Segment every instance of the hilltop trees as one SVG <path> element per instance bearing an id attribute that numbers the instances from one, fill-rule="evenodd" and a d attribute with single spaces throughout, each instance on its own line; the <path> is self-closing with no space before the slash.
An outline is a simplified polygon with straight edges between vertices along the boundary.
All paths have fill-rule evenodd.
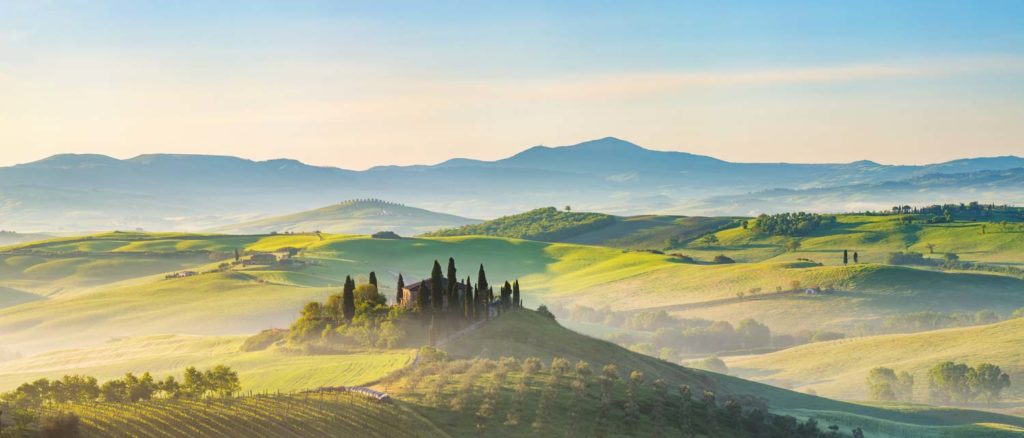
<path id="1" fill-rule="evenodd" d="M 300 347 L 304 352 L 317 353 L 344 351 L 347 345 L 366 347 L 393 347 L 408 342 L 420 342 L 431 336 L 435 338 L 454 332 L 469 324 L 491 316 L 489 307 L 493 301 L 493 291 L 489 286 L 485 290 L 479 282 L 474 287 L 469 276 L 462 282 L 457 277 L 457 267 L 453 258 L 449 258 L 447 278 L 442 274 L 440 262 L 434 260 L 430 278 L 407 286 L 403 275 L 399 273 L 394 305 L 389 306 L 386 299 L 372 282 L 357 285 L 351 275 L 346 277 L 341 293 L 329 296 L 323 303 L 313 302 L 308 303 L 286 333 L 272 336 L 263 333 L 244 344 L 250 348 L 265 349 L 283 339 L 288 341 L 284 348 Z M 521 308 L 522 298 L 517 279 L 512 283 L 505 281 L 501 288 L 501 299 L 494 309 L 501 311 Z M 487 286 L 486 272 L 481 264 L 477 278 Z M 412 296 L 404 297 L 404 290 L 412 290 Z M 376 274 L 371 272 L 370 280 L 376 280 Z M 414 298 L 416 302 L 412 305 L 407 301 Z"/>
<path id="2" fill-rule="evenodd" d="M 771 215 L 763 214 L 758 216 L 752 227 L 754 232 L 771 236 L 805 236 L 824 226 L 830 225 L 836 223 L 836 217 L 832 215 L 823 215 L 811 213 L 797 212 L 799 213 L 784 213 Z"/>
<path id="3" fill-rule="evenodd" d="M 980 398 L 989 403 L 996 401 L 1000 398 L 1002 390 L 1010 386 L 1009 375 L 1003 372 L 1000 367 L 987 363 L 981 363 L 976 369 L 964 364 L 948 361 L 937 364 L 928 371 L 929 394 L 932 400 L 943 402 L 965 403 L 971 400 Z"/>

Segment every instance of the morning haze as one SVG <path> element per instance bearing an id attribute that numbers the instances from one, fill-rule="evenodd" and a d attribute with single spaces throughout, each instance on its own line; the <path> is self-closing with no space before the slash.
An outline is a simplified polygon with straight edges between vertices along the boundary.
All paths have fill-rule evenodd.
<path id="1" fill-rule="evenodd" d="M 6 1 L 0 8 L 0 438 L 49 437 L 378 437 L 1007 438 L 1024 436 L 1024 82 L 1024 3 L 1017 1 L 810 2 L 292 1 Z"/>

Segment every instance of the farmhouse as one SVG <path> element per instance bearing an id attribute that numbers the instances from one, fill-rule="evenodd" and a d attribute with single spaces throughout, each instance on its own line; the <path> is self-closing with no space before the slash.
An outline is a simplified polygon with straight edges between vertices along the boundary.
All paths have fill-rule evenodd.
<path id="1" fill-rule="evenodd" d="M 253 255 L 247 260 L 243 260 L 243 265 L 247 266 L 250 265 L 272 265 L 278 263 L 278 258 L 275 254 L 269 253 L 258 253 Z"/>
<path id="2" fill-rule="evenodd" d="M 418 301 L 420 292 L 426 289 L 429 293 L 430 285 L 429 280 L 421 280 L 421 281 L 409 284 L 403 288 L 402 295 L 401 306 L 412 308 Z M 465 286 L 461 283 L 456 283 L 456 290 L 460 297 L 461 298 L 465 294 L 466 290 Z M 442 288 L 446 290 L 448 287 L 447 279 L 442 279 Z"/>

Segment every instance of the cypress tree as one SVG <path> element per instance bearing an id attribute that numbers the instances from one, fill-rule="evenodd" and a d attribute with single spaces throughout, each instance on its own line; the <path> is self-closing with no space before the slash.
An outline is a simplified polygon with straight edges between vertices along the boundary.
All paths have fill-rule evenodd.
<path id="1" fill-rule="evenodd" d="M 444 304 L 444 293 L 443 282 L 444 280 L 441 268 L 439 262 L 435 259 L 431 275 L 431 281 L 430 285 L 431 293 L 431 305 L 435 311 L 442 311 Z"/>
<path id="2" fill-rule="evenodd" d="M 487 280 L 483 264 L 481 264 L 478 272 L 477 289 L 486 291 L 490 289 Z"/>
<path id="3" fill-rule="evenodd" d="M 470 277 L 467 277 L 464 284 L 463 291 L 463 299 L 464 315 L 465 319 L 472 321 L 474 318 L 474 303 L 473 299 L 472 286 L 470 281 Z"/>
<path id="4" fill-rule="evenodd" d="M 447 270 L 447 290 L 445 291 L 448 301 L 449 309 L 454 312 L 454 309 L 462 309 L 459 305 L 457 293 L 458 289 L 457 287 L 456 268 L 454 258 L 450 257 L 448 261 Z"/>
<path id="5" fill-rule="evenodd" d="M 853 255 L 853 260 L 855 264 L 860 262 L 857 260 L 859 259 L 858 252 L 855 251 Z"/>
<path id="6" fill-rule="evenodd" d="M 404 285 L 404 280 L 401 274 L 399 274 L 396 288 L 397 288 L 395 305 L 401 305 L 403 298 L 405 283 Z"/>
<path id="7" fill-rule="evenodd" d="M 343 290 L 342 310 L 345 320 L 350 323 L 355 313 L 354 293 L 355 285 L 353 280 L 347 276 Z"/>
<path id="8" fill-rule="evenodd" d="M 506 309 L 512 307 L 512 287 L 508 281 L 506 281 L 502 287 L 501 296 L 501 300 L 503 305 Z"/>
<path id="9" fill-rule="evenodd" d="M 843 264 L 846 265 L 848 264 L 849 258 L 848 250 L 845 250 L 844 248 L 843 255 Z"/>
<path id="10" fill-rule="evenodd" d="M 378 281 L 376 275 L 374 271 L 369 272 L 369 284 L 371 284 L 375 287 L 379 288 Z"/>
<path id="11" fill-rule="evenodd" d="M 419 306 L 421 312 L 430 312 L 430 298 L 428 284 L 427 280 L 421 280 L 420 284 L 419 293 L 417 298 L 417 302 Z"/>
<path id="12" fill-rule="evenodd" d="M 519 285 L 518 280 L 515 280 L 512 287 L 512 291 L 513 307 L 516 308 L 521 308 L 520 289 Z"/>
<path id="13" fill-rule="evenodd" d="M 480 320 L 484 315 L 481 310 L 483 304 L 481 294 L 481 290 L 478 285 L 473 289 L 474 315 L 474 320 Z"/>

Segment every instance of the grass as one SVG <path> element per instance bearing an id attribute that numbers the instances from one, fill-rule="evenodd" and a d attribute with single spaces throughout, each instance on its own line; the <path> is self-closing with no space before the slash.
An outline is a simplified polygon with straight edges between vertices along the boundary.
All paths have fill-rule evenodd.
<path id="1" fill-rule="evenodd" d="M 817 230 L 807 237 L 764 236 L 736 227 L 715 233 L 720 243 L 706 248 L 698 242 L 692 242 L 681 252 L 708 259 L 717 254 L 725 254 L 739 261 L 750 262 L 769 260 L 794 260 L 798 258 L 809 258 L 828 265 L 842 264 L 842 250 L 858 251 L 861 262 L 882 263 L 889 252 L 910 250 L 938 258 L 948 252 L 956 253 L 965 261 L 1019 265 L 1024 264 L 1024 232 L 1014 228 L 1004 229 L 1000 224 L 976 222 L 959 222 L 948 224 L 923 224 L 901 225 L 897 216 L 838 215 L 836 225 Z M 786 252 L 785 243 L 794 239 L 799 240 L 801 246 L 797 252 Z M 934 254 L 930 254 L 929 244 L 933 245 Z M 983 225 L 987 228 L 984 234 L 981 229 Z"/>
<path id="2" fill-rule="evenodd" d="M 1011 377 L 1011 382 L 1024 382 L 1024 317 L 999 323 L 910 334 L 874 336 L 809 344 L 759 356 L 726 358 L 728 366 L 737 374 L 777 385 L 792 387 L 801 390 L 813 390 L 822 395 L 836 398 L 862 400 L 867 398 L 865 380 L 870 369 L 880 366 L 913 373 L 916 383 L 915 397 L 922 401 L 927 399 L 927 370 L 937 363 L 947 360 L 975 365 L 986 362 L 1001 366 Z M 1019 385 L 1009 387 L 1010 398 L 1024 396 L 1024 392 Z"/>
<path id="3" fill-rule="evenodd" d="M 139 374 L 148 371 L 156 376 L 173 375 L 180 379 L 183 368 L 192 366 L 202 369 L 224 363 L 239 372 L 243 391 L 278 391 L 289 392 L 325 386 L 360 385 L 376 381 L 393 371 L 411 363 L 415 353 L 410 350 L 371 350 L 343 354 L 321 355 L 301 355 L 272 348 L 264 351 L 243 352 L 239 349 L 245 337 L 216 337 L 169 335 L 156 335 L 143 337 L 120 339 L 94 346 L 56 351 L 0 363 L 0 392 L 12 389 L 21 383 L 41 378 L 58 378 L 66 374 L 84 374 L 96 377 L 101 381 L 119 377 L 128 372 Z"/>

